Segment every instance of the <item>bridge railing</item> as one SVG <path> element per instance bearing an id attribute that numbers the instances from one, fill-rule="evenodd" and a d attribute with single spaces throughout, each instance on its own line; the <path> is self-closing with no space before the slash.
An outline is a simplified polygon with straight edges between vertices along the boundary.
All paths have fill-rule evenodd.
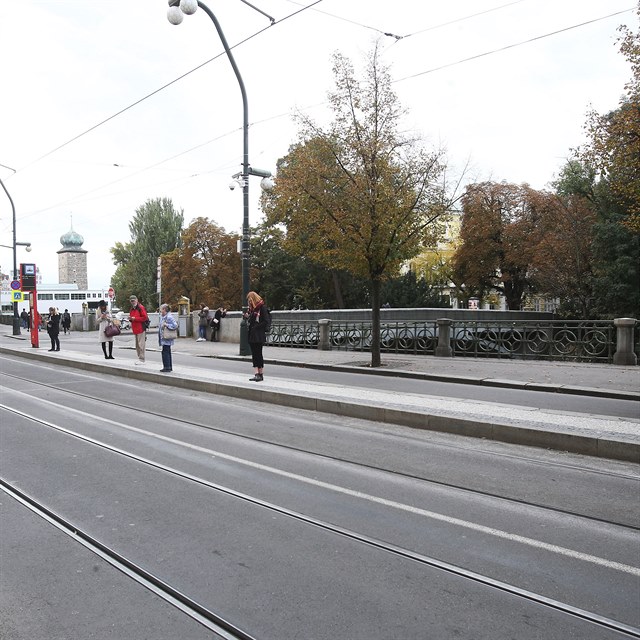
<path id="1" fill-rule="evenodd" d="M 479 357 L 556 360 L 612 363 L 616 352 L 617 330 L 613 320 L 589 321 L 459 321 L 442 319 L 428 322 L 397 322 L 381 324 L 380 339 L 381 352 L 386 353 L 435 355 L 443 355 L 440 337 L 448 335 L 448 355 L 456 357 Z M 317 348 L 356 351 L 370 351 L 372 340 L 371 322 L 323 322 L 328 326 L 324 334 L 318 321 L 278 321 L 273 324 L 268 343 L 273 346 L 313 349 Z M 632 339 L 634 351 L 638 353 L 638 343 Z"/>

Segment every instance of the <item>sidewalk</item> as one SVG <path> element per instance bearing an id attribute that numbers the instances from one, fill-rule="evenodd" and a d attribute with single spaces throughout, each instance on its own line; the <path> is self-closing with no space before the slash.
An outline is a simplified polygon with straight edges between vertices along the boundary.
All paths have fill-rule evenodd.
<path id="1" fill-rule="evenodd" d="M 161 374 L 156 367 L 131 367 L 135 355 L 132 336 L 125 334 L 116 338 L 116 349 L 124 357 L 106 362 L 98 350 L 89 354 L 77 350 L 88 342 L 95 346 L 95 335 L 77 334 L 64 339 L 61 353 L 48 353 L 46 348 L 33 349 L 26 338 L 4 335 L 0 343 L 0 354 L 19 353 L 26 357 L 173 386 L 252 400 L 418 428 L 574 452 L 589 455 L 640 462 L 640 368 L 598 364 L 451 358 L 389 354 L 382 354 L 383 367 L 371 370 L 369 353 L 265 347 L 266 368 L 273 364 L 367 374 L 556 392 L 638 401 L 638 418 L 629 420 L 511 405 L 348 386 L 323 382 L 306 382 L 296 379 L 294 367 L 286 378 L 268 378 L 261 384 L 248 384 L 246 372 L 239 374 L 218 371 L 210 362 L 215 358 L 246 361 L 250 372 L 250 358 L 239 354 L 239 345 L 231 343 L 197 342 L 192 338 L 178 339 L 173 350 L 175 356 L 193 357 L 191 362 L 181 357 L 172 374 Z M 151 336 L 148 342 L 148 362 L 157 349 Z M 532 405 L 537 394 L 532 393 Z"/>

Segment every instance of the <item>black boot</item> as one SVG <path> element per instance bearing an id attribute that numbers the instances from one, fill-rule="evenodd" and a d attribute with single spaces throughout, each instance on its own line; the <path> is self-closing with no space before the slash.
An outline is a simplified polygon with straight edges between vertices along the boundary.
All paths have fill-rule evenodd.
<path id="1" fill-rule="evenodd" d="M 101 344 L 105 359 L 109 359 L 108 358 L 106 347 L 106 343 L 104 342 L 103 342 Z"/>
<path id="2" fill-rule="evenodd" d="M 109 355 L 107 359 L 114 359 L 113 354 L 112 356 L 113 346 L 113 342 L 109 342 Z"/>

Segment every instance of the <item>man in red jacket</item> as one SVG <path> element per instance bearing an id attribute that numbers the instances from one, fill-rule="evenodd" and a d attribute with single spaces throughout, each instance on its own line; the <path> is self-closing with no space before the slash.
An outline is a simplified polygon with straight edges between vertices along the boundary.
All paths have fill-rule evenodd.
<path id="1" fill-rule="evenodd" d="M 146 324 L 148 320 L 148 315 L 144 306 L 140 303 L 135 295 L 131 295 L 129 300 L 131 305 L 129 317 L 135 340 L 135 343 L 138 360 L 134 363 L 137 365 L 143 365 L 145 362 L 146 336 Z"/>

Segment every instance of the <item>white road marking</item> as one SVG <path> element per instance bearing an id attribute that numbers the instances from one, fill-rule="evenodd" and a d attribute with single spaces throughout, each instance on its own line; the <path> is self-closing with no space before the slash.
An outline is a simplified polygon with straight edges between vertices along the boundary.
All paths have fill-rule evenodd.
<path id="1" fill-rule="evenodd" d="M 636 576 L 640 576 L 640 568 L 609 560 L 556 545 L 454 517 L 361 492 L 272 467 L 165 436 L 136 427 L 97 416 L 91 418 L 113 426 L 195 451 L 309 485 L 351 497 L 382 505 L 423 517 L 472 530 L 477 532 L 590 563 Z M 60 405 L 50 401 L 37 398 L 14 389 L 0 387 L 7 391 L 26 396 L 41 403 L 61 409 Z M 0 408 L 8 409 L 29 418 L 46 422 L 40 419 L 0 403 Z M 70 407 L 63 407 L 66 413 L 73 412 L 86 418 L 87 413 Z M 59 428 L 72 434 L 71 430 L 49 423 L 55 428 Z M 102 443 L 109 447 L 108 443 Z"/>

